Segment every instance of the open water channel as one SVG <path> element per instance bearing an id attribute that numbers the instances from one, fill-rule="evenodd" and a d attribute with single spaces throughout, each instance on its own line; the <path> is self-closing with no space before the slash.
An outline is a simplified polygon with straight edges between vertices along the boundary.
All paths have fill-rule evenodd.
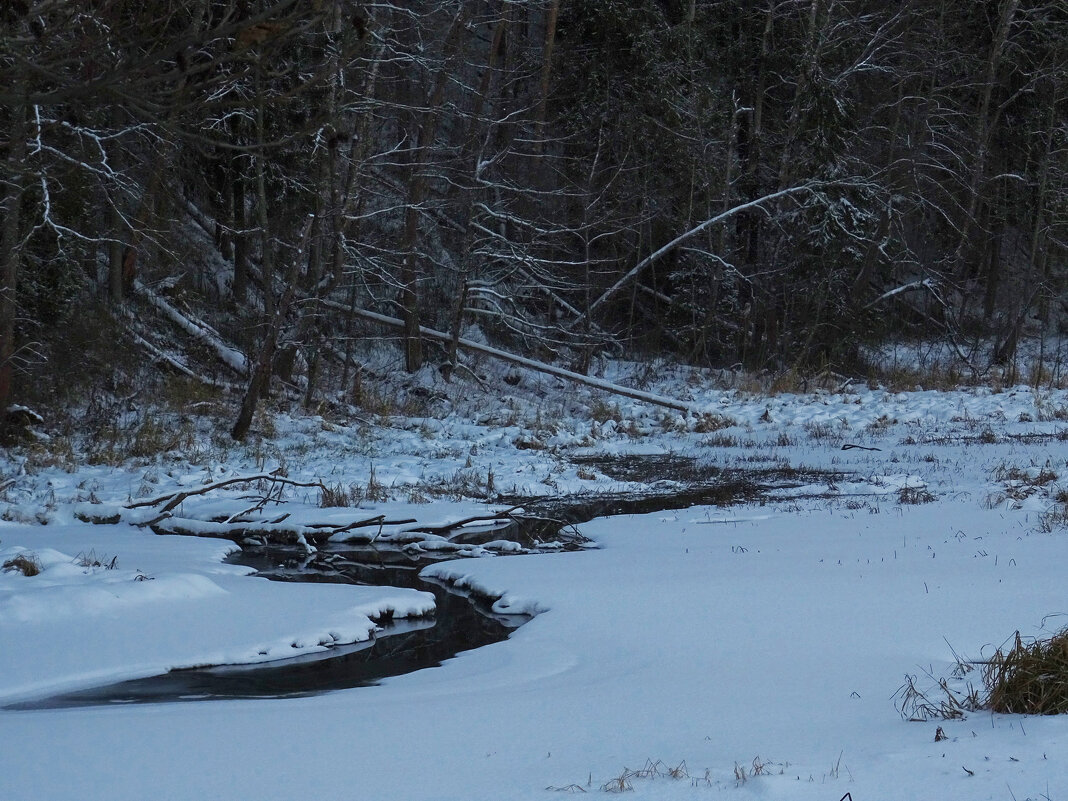
<path id="1" fill-rule="evenodd" d="M 434 593 L 437 607 L 432 619 L 379 621 L 381 629 L 373 640 L 277 662 L 189 669 L 12 704 L 7 709 L 42 709 L 121 704 L 295 697 L 375 684 L 388 677 L 433 667 L 463 651 L 505 639 L 529 617 L 493 614 L 488 602 L 418 576 L 421 569 L 442 555 L 410 553 L 397 549 L 337 546 L 309 555 L 294 547 L 271 546 L 249 547 L 230 558 L 231 562 L 254 568 L 258 575 L 281 581 L 337 582 L 414 588 Z M 669 465 L 662 456 L 597 459 L 595 466 L 620 481 L 643 481 L 646 475 L 663 476 L 669 467 L 685 472 L 690 482 L 669 479 L 641 494 L 625 493 L 574 498 L 501 498 L 504 504 L 522 503 L 528 514 L 507 525 L 474 530 L 469 539 L 512 539 L 528 550 L 578 549 L 592 546 L 575 527 L 581 523 L 605 515 L 636 514 L 701 505 L 726 506 L 743 502 L 756 502 L 770 489 L 840 479 L 842 475 L 787 469 L 727 476 L 711 470 L 699 475 L 675 456 Z"/>

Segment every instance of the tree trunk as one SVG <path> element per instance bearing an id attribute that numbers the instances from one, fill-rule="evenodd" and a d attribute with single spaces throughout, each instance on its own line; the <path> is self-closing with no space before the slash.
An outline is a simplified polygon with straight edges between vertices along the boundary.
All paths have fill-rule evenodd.
<path id="1" fill-rule="evenodd" d="M 994 128 L 994 116 L 991 111 L 992 96 L 1012 21 L 1020 0 L 1002 0 L 999 23 L 987 59 L 981 99 L 976 118 L 976 128 L 974 137 L 976 150 L 968 191 L 966 210 L 960 229 L 960 235 L 954 257 L 958 277 L 963 277 L 968 270 L 968 252 L 976 227 L 976 215 L 984 189 L 991 136 Z"/>
<path id="2" fill-rule="evenodd" d="M 463 319 L 469 288 L 468 282 L 464 280 L 453 316 L 450 339 L 447 344 L 447 353 L 444 368 L 444 377 L 448 382 L 457 365 L 458 357 L 458 345 L 461 338 Z"/>
<path id="3" fill-rule="evenodd" d="M 12 128 L 2 184 L 3 188 L 3 199 L 0 209 L 2 224 L 0 231 L 0 415 L 6 409 L 12 397 L 15 347 L 16 296 L 20 259 L 19 240 L 21 217 L 22 176 L 27 149 L 26 142 L 26 105 L 20 102 L 12 109 Z"/>
<path id="4" fill-rule="evenodd" d="M 124 231 L 123 217 L 118 207 L 119 199 L 118 192 L 108 198 L 109 210 L 109 233 L 111 238 L 108 244 L 108 295 L 111 302 L 117 304 L 122 302 L 124 293 L 123 266 L 124 247 L 122 243 L 122 238 Z"/>
<path id="5" fill-rule="evenodd" d="M 294 254 L 288 271 L 286 289 L 277 303 L 270 318 L 254 365 L 250 374 L 250 380 L 241 404 L 238 416 L 231 431 L 231 437 L 235 440 L 243 440 L 247 434 L 259 401 L 265 393 L 272 371 L 272 366 L 289 309 L 296 295 L 300 265 L 307 247 L 309 233 L 311 229 L 312 217 L 305 226 L 298 249 Z"/>
<path id="6" fill-rule="evenodd" d="M 545 33 L 538 102 L 535 116 L 539 135 L 536 147 L 540 150 L 544 137 L 544 130 L 552 67 L 552 62 L 560 4 L 560 0 L 551 0 L 546 12 Z"/>
<path id="7" fill-rule="evenodd" d="M 993 317 L 997 306 L 997 302 L 1002 276 L 1002 265 L 1001 248 L 1003 231 L 998 230 L 991 235 L 989 245 L 986 270 L 983 314 L 984 320 L 989 322 Z"/>
<path id="8" fill-rule="evenodd" d="M 452 23 L 443 48 L 443 60 L 421 118 L 416 136 L 417 146 L 412 156 L 411 170 L 402 249 L 404 253 L 400 276 L 402 317 L 404 321 L 405 367 L 409 373 L 419 370 L 424 362 L 420 332 L 420 320 L 418 284 L 420 276 L 418 247 L 421 207 L 426 198 L 428 187 L 426 167 L 440 118 L 449 76 L 448 63 L 453 52 L 460 49 L 460 37 L 465 28 L 469 12 L 468 6 L 465 2 Z"/>
<path id="9" fill-rule="evenodd" d="M 233 301 L 237 304 L 242 304 L 246 299 L 249 275 L 248 266 L 248 241 L 246 232 L 247 224 L 245 181 L 239 170 L 239 159 L 235 158 L 232 160 L 233 182 L 232 194 L 233 198 L 231 225 L 233 229 L 233 265 L 234 277 L 231 289 Z"/>
<path id="10" fill-rule="evenodd" d="M 739 153 L 744 149 L 743 170 L 744 176 L 743 196 L 753 197 L 761 193 L 760 176 L 761 160 L 764 156 L 764 146 L 763 115 L 771 53 L 776 3 L 770 0 L 764 15 L 764 25 L 761 37 L 761 47 L 756 70 L 757 77 L 751 100 L 752 111 L 744 143 L 739 139 Z M 745 248 L 745 261 L 749 264 L 756 264 L 760 256 L 760 249 L 763 238 L 763 222 L 765 215 L 757 210 L 751 213 L 738 216 L 737 239 L 740 246 Z"/>

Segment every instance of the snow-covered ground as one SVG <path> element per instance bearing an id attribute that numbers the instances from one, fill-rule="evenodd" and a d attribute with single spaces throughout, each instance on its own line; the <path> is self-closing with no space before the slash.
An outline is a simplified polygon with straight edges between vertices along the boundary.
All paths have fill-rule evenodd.
<path id="1" fill-rule="evenodd" d="M 806 468 L 794 484 L 748 504 L 601 518 L 580 527 L 600 547 L 576 552 L 493 557 L 483 549 L 425 569 L 429 574 L 501 599 L 497 609 L 538 613 L 508 639 L 377 686 L 302 698 L 0 712 L 0 799 L 542 799 L 627 786 L 637 798 L 919 799 L 1055 799 L 1068 797 L 1068 719 L 970 713 L 961 721 L 905 722 L 893 696 L 911 675 L 920 689 L 979 684 L 978 671 L 954 680 L 955 654 L 980 660 L 1014 634 L 1045 635 L 1068 625 L 1064 574 L 1068 534 L 1056 524 L 1057 494 L 1068 485 L 1068 393 L 1026 389 L 891 393 L 860 386 L 835 394 L 756 396 L 719 388 L 696 373 L 665 370 L 642 388 L 690 402 L 690 417 L 521 374 L 523 385 L 503 400 L 452 390 L 425 418 L 395 416 L 388 427 L 281 414 L 274 437 L 247 448 L 209 448 L 114 466 L 51 466 L 33 453 L 10 454 L 0 468 L 0 562 L 22 555 L 39 563 L 41 574 L 0 573 L 0 704 L 192 665 L 272 660 L 369 637 L 380 614 L 420 615 L 434 600 L 414 590 L 268 582 L 220 561 L 232 546 L 219 540 L 152 535 L 133 514 L 110 526 L 81 522 L 74 514 L 284 466 L 289 477 L 347 487 L 361 506 L 319 509 L 314 491 L 291 489 L 277 510 L 302 523 L 371 515 L 442 522 L 479 512 L 473 495 L 554 495 L 651 489 L 607 476 L 604 462 L 575 462 L 577 456 L 642 454 L 715 464 L 731 477 L 755 470 Z M 188 503 L 190 516 L 246 505 L 237 487 Z"/>

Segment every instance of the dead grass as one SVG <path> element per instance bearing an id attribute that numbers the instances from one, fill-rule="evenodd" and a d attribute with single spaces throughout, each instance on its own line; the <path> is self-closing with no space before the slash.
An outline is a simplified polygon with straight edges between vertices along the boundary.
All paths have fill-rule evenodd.
<path id="1" fill-rule="evenodd" d="M 984 501 L 984 507 L 993 509 L 1007 503 L 1016 508 L 1025 500 L 1036 495 L 1052 502 L 1046 510 L 1039 518 L 1038 530 L 1048 533 L 1068 526 L 1068 491 L 1056 484 L 1061 476 L 1052 470 L 1048 462 L 1043 466 L 1020 467 L 1003 462 L 995 468 L 992 475 L 993 479 L 1002 485 L 999 489 L 990 493 Z"/>
<path id="2" fill-rule="evenodd" d="M 980 661 L 965 660 L 954 651 L 956 666 L 952 674 L 953 680 L 961 680 L 978 666 L 982 667 L 982 693 L 969 682 L 963 689 L 952 687 L 946 678 L 935 679 L 930 673 L 931 689 L 924 690 L 917 686 L 917 676 L 907 675 L 904 683 L 894 695 L 896 706 L 904 719 L 914 721 L 963 719 L 966 713 L 984 709 L 1003 714 L 1035 714 L 1048 715 L 1068 713 L 1068 628 L 1047 638 L 1024 638 L 1018 630 L 1007 644 L 997 648 L 990 658 Z"/>
<path id="3" fill-rule="evenodd" d="M 353 486 L 347 486 L 340 483 L 333 485 L 324 485 L 320 492 L 318 507 L 322 508 L 329 508 L 348 507 L 354 505 L 354 499 Z"/>
<path id="4" fill-rule="evenodd" d="M 874 434 L 882 433 L 898 423 L 897 419 L 884 414 L 867 425 L 866 430 Z"/>
<path id="5" fill-rule="evenodd" d="M 1001 463 L 994 469 L 993 477 L 996 481 L 1007 482 L 1017 482 L 1034 487 L 1043 486 L 1057 480 L 1059 476 L 1047 466 L 1036 471 L 1005 463 Z"/>
<path id="6" fill-rule="evenodd" d="M 711 433 L 737 425 L 736 421 L 728 417 L 722 415 L 711 413 L 703 413 L 697 420 L 694 425 L 694 429 L 695 433 Z"/>
<path id="7" fill-rule="evenodd" d="M 74 473 L 80 465 L 80 455 L 75 449 L 75 443 L 71 436 L 62 435 L 50 437 L 47 441 L 34 441 L 26 446 L 26 456 L 25 469 L 29 474 L 43 469 L 57 468 L 69 473 Z"/>
<path id="8" fill-rule="evenodd" d="M 845 441 L 844 425 L 835 425 L 828 422 L 810 422 L 803 424 L 803 428 L 810 439 L 823 446 L 838 447 Z"/>
<path id="9" fill-rule="evenodd" d="M 891 392 L 911 391 L 921 387 L 925 389 L 948 390 L 975 383 L 974 377 L 961 365 L 951 364 L 942 366 L 933 366 L 924 368 L 904 367 L 897 367 L 887 370 L 877 371 L 872 377 L 872 381 Z"/>
<path id="10" fill-rule="evenodd" d="M 646 779 L 669 778 L 675 780 L 690 779 L 692 775 L 688 772 L 685 760 L 674 766 L 659 760 L 648 759 L 643 767 L 639 769 L 624 768 L 621 774 L 604 783 L 600 788 L 602 792 L 613 793 L 629 792 L 633 790 L 633 779 Z"/>
<path id="11" fill-rule="evenodd" d="M 80 552 L 74 559 L 74 564 L 80 567 L 88 569 L 102 568 L 106 570 L 114 570 L 117 565 L 117 556 L 113 556 L 109 559 L 106 555 L 97 556 L 94 548 L 86 552 Z"/>
<path id="12" fill-rule="evenodd" d="M 589 412 L 592 419 L 599 424 L 603 424 L 609 420 L 613 420 L 617 423 L 621 423 L 623 419 L 622 413 L 618 404 L 613 402 L 609 402 L 599 398 L 595 398 L 591 403 Z"/>
<path id="13" fill-rule="evenodd" d="M 118 466 L 131 459 L 151 459 L 176 450 L 191 451 L 195 440 L 191 419 L 185 418 L 178 420 L 162 419 L 155 413 L 145 413 L 140 422 L 127 428 L 114 424 L 101 427 L 87 444 L 87 461 L 93 465 Z"/>
<path id="14" fill-rule="evenodd" d="M 905 505 L 916 505 L 930 503 L 936 500 L 936 496 L 924 487 L 917 487 L 905 486 L 900 489 L 899 494 L 899 503 Z"/>
<path id="15" fill-rule="evenodd" d="M 35 554 L 31 553 L 24 553 L 7 560 L 3 564 L 0 568 L 5 572 L 18 572 L 25 576 L 30 577 L 40 574 L 42 568 L 39 560 Z"/>
<path id="16" fill-rule="evenodd" d="M 1039 530 L 1044 533 L 1051 533 L 1057 530 L 1068 528 L 1068 491 L 1060 491 L 1055 497 L 1055 503 L 1039 517 Z"/>
<path id="17" fill-rule="evenodd" d="M 1036 403 L 1038 418 L 1041 422 L 1062 421 L 1068 420 L 1068 406 L 1060 405 L 1053 405 L 1046 402 L 1041 402 L 1036 398 Z"/>
<path id="18" fill-rule="evenodd" d="M 1018 714 L 1062 714 L 1068 712 L 1068 629 L 1045 639 L 1024 639 L 1017 630 L 1010 648 L 998 648 L 985 667 L 983 676 L 987 692 L 984 706 L 995 712 Z"/>
<path id="19" fill-rule="evenodd" d="M 365 486 L 355 483 L 345 484 L 340 482 L 333 485 L 322 484 L 319 489 L 318 507 L 323 508 L 334 508 L 357 507 L 364 502 L 378 502 L 392 499 L 393 495 L 389 487 L 385 486 L 378 477 L 373 463 L 369 469 L 367 482 Z"/>
<path id="20" fill-rule="evenodd" d="M 768 760 L 764 760 L 759 755 L 753 758 L 750 768 L 736 762 L 734 766 L 734 777 L 738 785 L 744 784 L 751 778 L 761 776 L 776 775 L 783 775 L 789 763 L 774 763 Z"/>
<path id="21" fill-rule="evenodd" d="M 944 678 L 939 679 L 931 690 L 921 690 L 917 683 L 917 676 L 906 675 L 904 683 L 893 696 L 899 713 L 905 720 L 917 722 L 932 720 L 952 720 L 964 718 L 966 713 L 982 707 L 977 690 L 970 685 L 963 693 L 950 687 L 948 681 Z"/>
<path id="22" fill-rule="evenodd" d="M 702 441 L 702 444 L 708 447 L 725 448 L 736 448 L 740 446 L 740 441 L 733 435 L 722 433 L 715 433 Z"/>

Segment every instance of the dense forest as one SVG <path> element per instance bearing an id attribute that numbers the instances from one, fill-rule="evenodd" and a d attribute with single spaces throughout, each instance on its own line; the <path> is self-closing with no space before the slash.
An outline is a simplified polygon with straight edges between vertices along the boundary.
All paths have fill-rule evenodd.
<path id="1" fill-rule="evenodd" d="M 894 337 L 942 338 L 968 358 L 990 364 L 1011 360 L 1023 337 L 1056 330 L 1061 320 L 1068 240 L 1068 10 L 1063 0 L 414 0 L 398 3 L 337 0 L 3 0 L 0 11 L 0 406 L 27 396 L 45 369 L 107 370 L 77 354 L 90 330 L 163 366 L 199 379 L 240 383 L 248 416 L 270 381 L 286 381 L 310 399 L 359 381 L 358 345 L 369 337 L 396 336 L 405 369 L 456 369 L 461 336 L 583 372 L 596 356 L 665 353 L 698 364 L 775 368 L 859 364 L 862 345 Z"/>

